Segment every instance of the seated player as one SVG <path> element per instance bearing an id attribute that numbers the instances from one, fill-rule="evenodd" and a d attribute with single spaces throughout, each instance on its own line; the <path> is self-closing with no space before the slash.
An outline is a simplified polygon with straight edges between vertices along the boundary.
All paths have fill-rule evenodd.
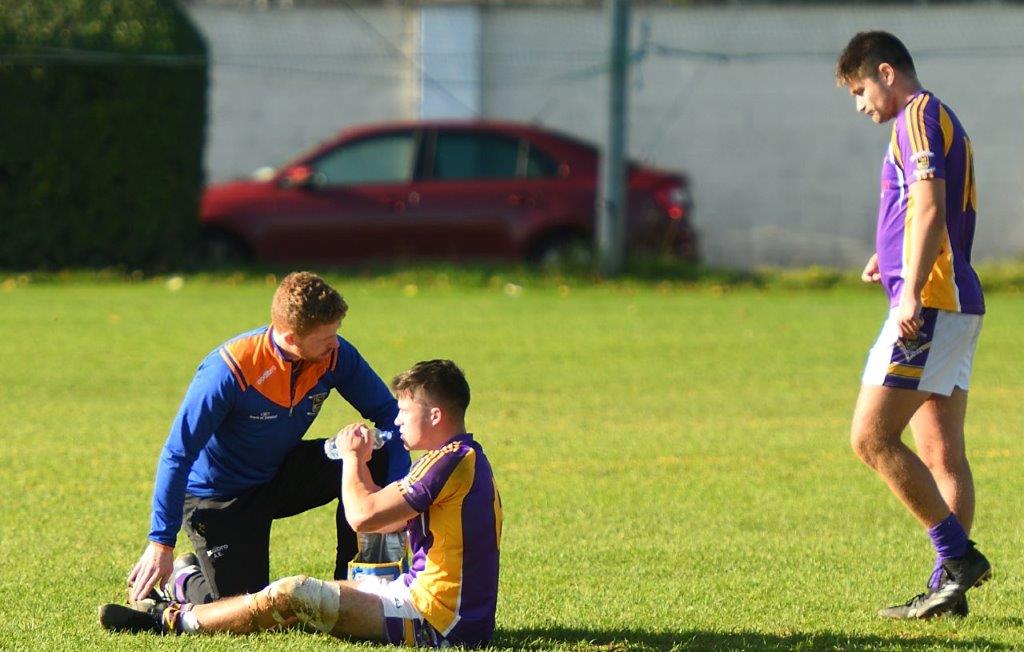
<path id="1" fill-rule="evenodd" d="M 417 364 L 391 381 L 400 409 L 395 421 L 407 449 L 428 451 L 412 466 L 407 476 L 382 488 L 373 483 L 367 464 L 372 452 L 371 431 L 363 424 L 351 424 L 338 433 L 338 447 L 343 456 L 342 493 L 346 517 L 357 532 L 384 532 L 406 527 L 412 553 L 411 569 L 394 580 L 324 581 L 300 575 L 278 580 L 257 593 L 237 596 L 201 605 L 165 603 L 146 613 L 111 603 L 100 608 L 100 624 L 108 630 L 181 634 L 225 632 L 248 633 L 303 623 L 336 637 L 403 645 L 479 647 L 489 643 L 494 630 L 502 520 L 501 502 L 487 458 L 471 434 L 466 433 L 464 416 L 470 400 L 470 389 L 461 370 L 450 360 L 434 360 Z"/>

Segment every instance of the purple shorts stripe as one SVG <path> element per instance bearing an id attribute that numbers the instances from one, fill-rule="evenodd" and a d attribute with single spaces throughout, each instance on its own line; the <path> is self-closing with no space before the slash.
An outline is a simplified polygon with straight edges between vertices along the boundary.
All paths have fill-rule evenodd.
<path id="1" fill-rule="evenodd" d="M 921 313 L 924 322 L 915 339 L 909 340 L 899 337 L 893 346 L 890 361 L 890 372 L 886 374 L 883 385 L 896 388 L 918 390 L 922 373 L 927 362 L 937 322 L 938 310 L 933 308 L 924 308 Z"/>
<path id="2" fill-rule="evenodd" d="M 883 386 L 904 389 L 917 390 L 919 386 L 920 380 L 919 378 L 909 378 L 892 375 L 887 375 L 884 381 Z"/>
<path id="3" fill-rule="evenodd" d="M 388 643 L 398 646 L 411 647 L 422 647 L 439 648 L 445 643 L 445 639 L 431 626 L 426 621 L 413 619 L 405 619 L 397 617 L 385 617 L 385 632 Z"/>
<path id="4" fill-rule="evenodd" d="M 393 645 L 406 645 L 405 632 L 405 619 L 390 617 L 385 617 L 385 632 L 388 642 Z"/>

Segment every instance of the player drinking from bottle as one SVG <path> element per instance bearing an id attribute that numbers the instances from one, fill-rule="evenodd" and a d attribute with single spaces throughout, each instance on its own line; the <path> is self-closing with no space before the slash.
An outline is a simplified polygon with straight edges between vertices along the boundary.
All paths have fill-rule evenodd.
<path id="1" fill-rule="evenodd" d="M 469 387 L 460 369 L 450 360 L 423 361 L 394 379 L 391 386 L 398 398 L 399 413 L 395 422 L 406 448 L 425 451 L 405 477 L 382 488 L 374 484 L 367 465 L 373 445 L 368 427 L 355 423 L 342 430 L 338 443 L 342 458 L 342 491 L 346 517 L 358 532 L 384 532 L 405 526 L 413 555 L 410 570 L 389 583 L 371 577 L 360 581 L 324 581 L 300 575 L 279 580 L 256 592 L 201 605 L 174 603 L 152 614 L 108 604 L 100 609 L 100 624 L 111 630 L 162 633 L 247 633 L 304 623 L 333 636 L 401 645 L 477 647 L 489 643 L 494 630 L 502 517 L 501 502 L 488 461 L 479 443 L 465 429 L 465 414 L 470 398 Z"/>

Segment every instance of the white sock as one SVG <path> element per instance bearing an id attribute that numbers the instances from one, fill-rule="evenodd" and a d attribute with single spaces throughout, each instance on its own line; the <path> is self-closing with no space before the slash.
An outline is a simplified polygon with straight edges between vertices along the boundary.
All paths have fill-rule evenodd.
<path id="1" fill-rule="evenodd" d="M 199 624 L 194 612 L 190 611 L 181 614 L 181 626 L 183 633 L 196 633 L 199 629 Z"/>

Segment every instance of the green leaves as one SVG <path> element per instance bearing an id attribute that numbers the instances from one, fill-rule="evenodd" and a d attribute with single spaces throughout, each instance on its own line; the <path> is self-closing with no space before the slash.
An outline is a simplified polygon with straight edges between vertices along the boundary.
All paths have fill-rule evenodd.
<path id="1" fill-rule="evenodd" d="M 191 29 L 182 29 L 189 21 L 173 3 L 163 0 L 33 0 L 0 3 L 0 46 L 53 54 L 52 50 L 95 51 L 110 53 L 182 54 L 205 55 L 203 40 Z"/>
<path id="2" fill-rule="evenodd" d="M 187 20 L 170 2 L 114 0 L 40 0 L 0 4 L 0 83 L 6 101 L 0 102 L 0 215 L 0 268 L 44 269 L 71 266 L 129 265 L 151 269 L 180 264 L 193 248 L 197 232 L 197 207 L 202 178 L 207 78 L 202 39 Z"/>

